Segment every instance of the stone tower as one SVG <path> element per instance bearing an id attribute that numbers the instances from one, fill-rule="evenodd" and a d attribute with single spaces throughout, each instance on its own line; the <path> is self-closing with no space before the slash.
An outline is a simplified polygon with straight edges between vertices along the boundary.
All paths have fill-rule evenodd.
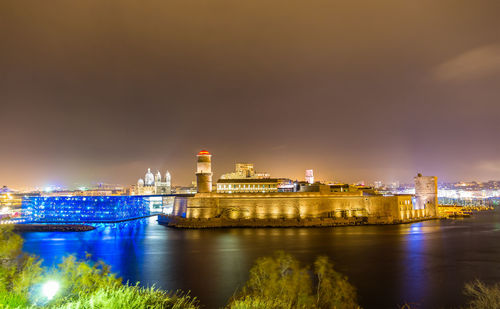
<path id="1" fill-rule="evenodd" d="M 211 154 L 205 150 L 201 150 L 197 155 L 197 174 L 196 172 L 197 180 L 197 193 L 208 193 L 212 191 L 212 182 L 211 159 Z"/>
<path id="2" fill-rule="evenodd" d="M 313 184 L 314 182 L 314 177 L 313 170 L 311 169 L 309 169 L 305 171 L 305 181 L 310 184 Z"/>
<path id="3" fill-rule="evenodd" d="M 419 174 L 414 178 L 415 182 L 415 203 L 416 201 L 415 209 L 421 209 L 424 211 L 425 215 L 433 217 L 437 216 L 438 198 L 438 194 L 437 177 L 433 176 L 422 176 L 422 174 Z"/>

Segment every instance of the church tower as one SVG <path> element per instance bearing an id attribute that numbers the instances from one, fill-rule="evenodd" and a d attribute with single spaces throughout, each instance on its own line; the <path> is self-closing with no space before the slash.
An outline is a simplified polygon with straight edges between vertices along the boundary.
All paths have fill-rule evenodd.
<path id="1" fill-rule="evenodd" d="M 155 182 L 156 184 L 160 184 L 162 179 L 161 174 L 158 170 L 157 173 L 155 177 Z"/>
<path id="2" fill-rule="evenodd" d="M 197 155 L 197 174 L 196 172 L 197 180 L 197 193 L 208 193 L 212 191 L 212 182 L 211 159 L 211 154 L 205 150 L 201 150 Z"/>
<path id="3" fill-rule="evenodd" d="M 167 171 L 165 175 L 165 180 L 166 186 L 170 188 L 171 186 L 171 175 L 167 169 Z"/>
<path id="4" fill-rule="evenodd" d="M 150 168 L 148 168 L 148 171 L 145 176 L 144 183 L 145 181 L 145 186 L 153 186 L 154 184 L 154 177 L 153 173 L 152 173 Z"/>

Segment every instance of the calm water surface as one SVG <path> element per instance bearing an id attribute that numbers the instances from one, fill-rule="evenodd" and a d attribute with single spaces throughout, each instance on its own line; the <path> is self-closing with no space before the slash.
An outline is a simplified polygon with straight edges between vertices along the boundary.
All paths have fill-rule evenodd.
<path id="1" fill-rule="evenodd" d="M 83 258 L 86 252 L 92 253 L 94 259 L 102 259 L 126 281 L 139 281 L 144 285 L 154 284 L 161 288 L 190 290 L 208 308 L 217 308 L 223 306 L 236 289 L 246 281 L 249 270 L 256 258 L 271 254 L 277 250 L 284 250 L 296 256 L 301 262 L 311 264 L 317 255 L 327 255 L 334 263 L 337 270 L 347 275 L 352 283 L 357 287 L 361 305 L 366 308 L 394 308 L 405 302 L 414 303 L 416 308 L 449 308 L 463 304 L 462 288 L 465 282 L 478 278 L 487 282 L 500 282 L 500 210 L 460 220 L 430 221 L 412 224 L 388 226 L 366 226 L 333 228 L 231 229 L 199 230 L 177 230 L 158 225 L 155 218 L 146 219 L 113 225 L 102 226 L 92 232 L 74 233 L 23 233 L 25 240 L 24 250 L 43 257 L 47 266 L 60 261 L 63 256 L 73 253 Z"/>

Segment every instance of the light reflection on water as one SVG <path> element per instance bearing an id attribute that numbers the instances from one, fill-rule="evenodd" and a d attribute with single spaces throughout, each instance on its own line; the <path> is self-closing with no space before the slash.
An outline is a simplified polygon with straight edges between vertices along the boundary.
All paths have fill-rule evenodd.
<path id="1" fill-rule="evenodd" d="M 220 307 L 247 278 L 249 269 L 256 258 L 271 254 L 277 250 L 284 250 L 294 255 L 303 263 L 311 264 L 318 255 L 328 255 L 334 263 L 337 270 L 347 275 L 358 289 L 361 304 L 367 308 L 392 308 L 405 302 L 416 304 L 416 308 L 448 307 L 463 304 L 464 299 L 461 293 L 464 283 L 477 277 L 488 282 L 500 281 L 500 215 L 496 212 L 461 220 L 430 221 L 401 225 L 344 227 L 338 228 L 215 229 L 209 230 L 177 230 L 158 225 L 154 218 L 125 222 L 113 225 L 98 225 L 96 230 L 87 232 L 73 232 L 25 233 L 25 250 L 41 256 L 47 265 L 60 261 L 60 257 L 73 253 L 82 259 L 87 251 L 96 259 L 101 259 L 112 266 L 112 270 L 131 282 L 139 281 L 146 285 L 155 284 L 161 288 L 190 290 L 209 308 Z"/>

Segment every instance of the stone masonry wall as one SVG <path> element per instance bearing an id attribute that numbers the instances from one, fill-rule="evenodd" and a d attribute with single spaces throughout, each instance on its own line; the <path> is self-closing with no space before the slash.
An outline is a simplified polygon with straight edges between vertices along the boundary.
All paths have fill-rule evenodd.
<path id="1" fill-rule="evenodd" d="M 418 210 L 414 210 L 411 201 L 411 196 L 363 196 L 358 194 L 344 195 L 313 193 L 307 193 L 303 194 L 295 193 L 240 194 L 221 194 L 211 193 L 209 194 L 198 194 L 194 197 L 186 198 L 186 201 L 175 203 L 180 205 L 184 204 L 184 211 L 174 210 L 174 214 L 184 212 L 187 219 L 204 219 L 217 218 L 235 220 L 259 219 L 263 220 L 278 219 L 305 219 L 328 218 L 347 218 L 362 217 L 367 218 L 369 223 L 393 223 L 406 221 L 425 217 L 424 213 Z"/>

